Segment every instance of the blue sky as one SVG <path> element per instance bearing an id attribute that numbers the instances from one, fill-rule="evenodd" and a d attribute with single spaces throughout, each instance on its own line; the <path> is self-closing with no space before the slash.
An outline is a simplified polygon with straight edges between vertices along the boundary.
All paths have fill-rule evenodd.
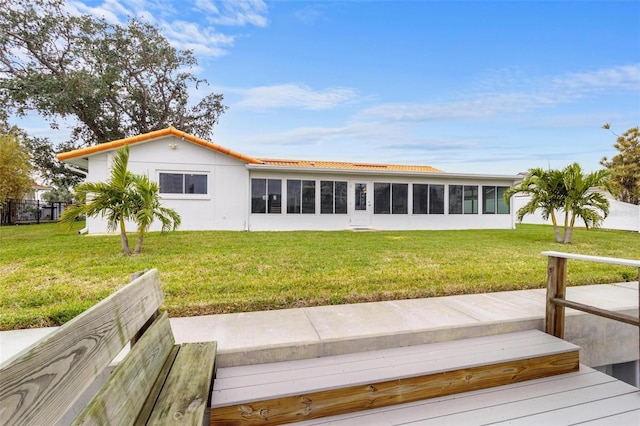
<path id="1" fill-rule="evenodd" d="M 317 1 L 111 0 L 66 1 L 71 10 L 103 16 L 111 21 L 125 22 L 128 14 L 153 21 L 176 48 L 193 50 L 200 64 L 193 72 L 211 82 L 206 91 L 222 92 L 229 109 L 221 118 L 212 142 L 257 157 L 419 164 L 428 164 L 448 172 L 514 174 L 533 167 L 560 168 L 577 160 L 587 172 L 600 168 L 599 159 L 615 154 L 615 136 L 600 127 L 607 122 L 617 134 L 640 124 L 640 2 L 636 1 L 441 1 Z M 194 99 L 204 95 L 194 91 Z"/>

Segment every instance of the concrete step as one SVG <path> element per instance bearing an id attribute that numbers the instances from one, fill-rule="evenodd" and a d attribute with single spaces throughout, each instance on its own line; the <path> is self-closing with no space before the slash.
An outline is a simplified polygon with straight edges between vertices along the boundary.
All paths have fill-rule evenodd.
<path id="1" fill-rule="evenodd" d="M 514 383 L 577 371 L 579 367 L 579 347 L 536 330 L 421 345 L 310 359 L 218 369 L 212 395 L 211 424 L 283 424 L 376 408 Z"/>

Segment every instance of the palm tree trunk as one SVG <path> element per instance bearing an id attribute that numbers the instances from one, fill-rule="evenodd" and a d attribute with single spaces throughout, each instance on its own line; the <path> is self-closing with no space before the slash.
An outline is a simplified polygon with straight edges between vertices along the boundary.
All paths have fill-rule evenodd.
<path id="1" fill-rule="evenodd" d="M 145 231 L 141 230 L 138 235 L 136 246 L 134 250 L 134 254 L 139 254 L 141 251 L 143 243 L 144 236 L 144 232 Z"/>
<path id="2" fill-rule="evenodd" d="M 554 210 L 551 213 L 551 217 L 554 231 L 555 237 L 557 243 L 561 243 L 563 240 L 559 230 L 557 221 Z"/>
<path id="3" fill-rule="evenodd" d="M 121 218 L 120 221 L 120 233 L 121 237 L 122 253 L 126 254 L 127 255 L 131 255 L 131 251 L 128 242 L 125 223 L 123 218 Z"/>
<path id="4" fill-rule="evenodd" d="M 571 243 L 573 230 L 573 227 L 569 227 L 565 232 L 564 243 L 566 244 Z"/>
<path id="5" fill-rule="evenodd" d="M 574 228 L 576 216 L 577 215 L 573 214 L 570 222 L 568 227 L 566 228 L 565 233 L 564 242 L 565 244 L 570 243 L 571 243 L 573 230 Z"/>
<path id="6" fill-rule="evenodd" d="M 564 218 L 563 233 L 563 237 L 558 241 L 557 242 L 563 243 L 563 244 L 567 242 L 567 236 L 570 240 L 571 236 L 569 230 L 570 229 L 569 222 L 569 214 L 566 210 L 565 213 Z"/>

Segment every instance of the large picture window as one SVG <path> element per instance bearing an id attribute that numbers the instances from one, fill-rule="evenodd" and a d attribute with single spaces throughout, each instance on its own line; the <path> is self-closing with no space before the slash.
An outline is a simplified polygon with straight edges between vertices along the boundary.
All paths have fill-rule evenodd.
<path id="1" fill-rule="evenodd" d="M 207 194 L 207 175 L 205 174 L 168 173 L 159 173 L 159 192 L 162 194 Z"/>
<path id="2" fill-rule="evenodd" d="M 422 184 L 413 184 L 413 214 L 444 214 L 444 185 Z"/>
<path id="3" fill-rule="evenodd" d="M 287 214 L 315 214 L 315 181 L 309 180 L 287 180 Z"/>
<path id="4" fill-rule="evenodd" d="M 347 214 L 347 182 L 335 181 L 320 181 L 320 214 Z"/>
<path id="5" fill-rule="evenodd" d="M 478 186 L 474 185 L 449 185 L 449 214 L 478 214 Z"/>
<path id="6" fill-rule="evenodd" d="M 251 179 L 251 213 L 262 213 L 281 214 L 281 207 L 282 181 L 279 179 Z"/>
<path id="7" fill-rule="evenodd" d="M 482 186 L 483 214 L 510 214 L 510 206 L 504 200 L 504 194 L 508 187 L 494 186 Z"/>
<path id="8" fill-rule="evenodd" d="M 408 214 L 408 184 L 396 183 L 374 183 L 374 214 Z"/>

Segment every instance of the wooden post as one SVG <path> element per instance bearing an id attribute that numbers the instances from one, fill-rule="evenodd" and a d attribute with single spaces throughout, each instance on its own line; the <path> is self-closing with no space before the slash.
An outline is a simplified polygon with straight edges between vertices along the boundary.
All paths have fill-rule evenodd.
<path id="1" fill-rule="evenodd" d="M 567 271 L 567 259 L 558 257 L 549 256 L 548 262 L 547 279 L 547 292 L 546 309 L 545 332 L 559 338 L 564 339 L 564 320 L 565 308 L 554 303 L 552 299 L 556 298 L 565 299 L 565 294 Z"/>

